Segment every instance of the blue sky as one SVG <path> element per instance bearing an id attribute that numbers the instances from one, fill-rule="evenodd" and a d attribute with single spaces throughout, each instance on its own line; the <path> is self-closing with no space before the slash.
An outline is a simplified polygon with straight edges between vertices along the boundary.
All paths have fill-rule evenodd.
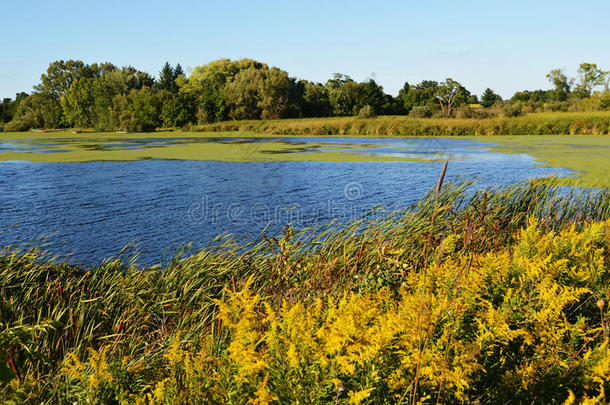
<path id="1" fill-rule="evenodd" d="M 347 74 L 359 81 L 372 77 L 390 93 L 395 95 L 405 82 L 416 83 L 424 79 L 441 80 L 451 76 L 479 96 L 487 86 L 508 98 L 517 90 L 549 87 L 544 74 L 557 66 L 575 76 L 578 64 L 584 61 L 591 62 L 606 70 L 610 70 L 610 1 L 592 0 L 585 2 L 555 0 L 467 1 L 329 1 L 171 1 L 2 1 L 0 9 L 0 97 L 13 97 L 17 91 L 30 91 L 50 62 L 59 59 L 79 59 L 89 62 L 109 61 L 120 66 L 131 65 L 156 75 L 166 60 L 173 64 L 180 62 L 185 70 L 215 59 L 250 57 L 287 70 L 293 76 L 324 83 L 335 71 Z"/>

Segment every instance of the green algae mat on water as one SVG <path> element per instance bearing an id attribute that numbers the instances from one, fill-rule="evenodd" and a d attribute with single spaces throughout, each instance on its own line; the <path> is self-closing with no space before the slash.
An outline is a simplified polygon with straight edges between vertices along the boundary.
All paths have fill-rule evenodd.
<path id="1" fill-rule="evenodd" d="M 463 158 L 445 145 L 437 145 L 436 150 L 426 149 L 415 150 L 405 137 L 375 137 L 379 142 L 371 143 L 371 136 L 342 136 L 326 137 L 306 136 L 301 138 L 283 135 L 263 135 L 239 132 L 212 133 L 172 132 L 140 133 L 119 134 L 115 133 L 98 133 L 76 134 L 68 132 L 54 132 L 46 133 L 24 132 L 20 133 L 0 133 L 0 161 L 18 160 L 44 162 L 130 161 L 134 160 L 155 159 L 237 161 L 325 161 L 348 162 L 367 161 L 437 161 L 446 159 L 455 160 Z M 561 184 L 577 186 L 610 186 L 610 136 L 598 135 L 504 135 L 500 136 L 442 137 L 410 137 L 417 140 L 428 139 L 432 144 L 440 139 L 462 142 L 461 146 L 471 150 L 483 150 L 492 153 L 529 155 L 537 159 L 541 166 L 566 168 L 577 172 L 574 176 L 561 178 Z"/>
<path id="2" fill-rule="evenodd" d="M 535 135 L 525 135 L 521 136 L 488 136 L 468 137 L 468 139 L 489 143 L 492 151 L 504 153 L 528 154 L 538 159 L 542 165 L 552 167 L 562 167 L 577 171 L 574 177 L 561 178 L 560 183 L 565 185 L 591 187 L 600 186 L 606 187 L 610 186 L 610 136 L 598 135 L 551 135 L 547 136 Z"/>
<path id="3" fill-rule="evenodd" d="M 37 133 L 36 132 L 0 134 L 0 161 L 21 160 L 41 162 L 127 161 L 149 159 L 202 160 L 229 161 L 369 161 L 420 160 L 409 157 L 385 156 L 363 153 L 362 149 L 369 149 L 372 145 L 348 143 L 298 142 L 289 142 L 271 136 L 237 133 L 215 133 L 211 134 L 178 132 L 136 133 L 125 134 L 103 133 L 77 134 L 65 132 Z M 359 152 L 351 151 L 357 148 Z"/>

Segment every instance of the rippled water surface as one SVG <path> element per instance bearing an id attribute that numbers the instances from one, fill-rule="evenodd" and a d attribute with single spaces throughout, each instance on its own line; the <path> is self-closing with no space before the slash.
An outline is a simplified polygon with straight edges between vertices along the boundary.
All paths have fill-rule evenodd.
<path id="1" fill-rule="evenodd" d="M 282 140 L 300 145 L 313 142 L 325 144 L 319 150 L 333 150 L 333 145 L 354 152 L 396 157 L 406 157 L 417 161 L 374 161 L 352 162 L 322 161 L 247 161 L 239 162 L 153 159 L 123 162 L 36 163 L 25 161 L 0 161 L 0 245 L 14 245 L 33 241 L 39 236 L 52 234 L 50 249 L 61 256 L 70 253 L 72 263 L 93 264 L 116 254 L 129 242 L 138 242 L 140 251 L 139 263 L 154 264 L 185 243 L 193 242 L 194 247 L 206 246 L 218 233 L 231 233 L 241 240 L 248 241 L 258 236 L 267 223 L 272 222 L 267 232 L 275 233 L 290 221 L 298 228 L 326 222 L 334 218 L 345 220 L 358 216 L 377 205 L 392 209 L 408 207 L 435 185 L 445 158 L 451 159 L 447 179 L 462 175 L 477 179 L 480 187 L 516 183 L 523 179 L 552 174 L 567 175 L 569 170 L 535 166 L 540 163 L 528 155 L 491 153 L 482 143 L 457 139 L 321 138 L 294 137 Z M 14 144 L 0 142 L 0 150 L 17 148 Z"/>

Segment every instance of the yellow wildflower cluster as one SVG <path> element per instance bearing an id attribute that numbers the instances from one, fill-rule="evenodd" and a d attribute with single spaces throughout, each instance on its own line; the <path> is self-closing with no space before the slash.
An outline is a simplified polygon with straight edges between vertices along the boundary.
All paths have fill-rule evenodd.
<path id="1" fill-rule="evenodd" d="M 581 231 L 571 228 L 558 233 L 543 233 L 533 221 L 519 236 L 515 247 L 482 254 L 459 254 L 448 256 L 426 270 L 406 275 L 401 290 L 394 292 L 385 289 L 369 294 L 347 293 L 324 302 L 285 304 L 275 312 L 246 286 L 241 292 L 228 292 L 229 299 L 220 303 L 220 318 L 231 334 L 225 357 L 216 364 L 226 372 L 223 382 L 212 382 L 213 392 L 222 393 L 221 384 L 231 384 L 253 403 L 330 401 L 350 403 L 385 400 L 392 402 L 466 402 L 479 399 L 515 396 L 532 399 L 558 394 L 553 383 L 567 385 L 577 380 L 583 383 L 580 395 L 593 394 L 602 401 L 610 367 L 606 343 L 602 343 L 602 325 L 587 324 L 584 317 L 572 316 L 576 310 L 595 310 L 604 280 L 608 282 L 604 246 L 609 224 L 594 224 Z"/>
<path id="2" fill-rule="evenodd" d="M 133 384 L 147 371 L 130 366 L 128 358 L 109 366 L 106 349 L 91 352 L 87 362 L 80 362 L 74 354 L 66 363 L 63 373 L 86 392 L 92 404 L 110 396 L 119 402 L 148 404 L 209 403 L 241 404 L 300 403 L 499 403 L 511 400 L 516 403 L 541 402 L 604 403 L 610 380 L 609 315 L 610 274 L 608 270 L 610 223 L 595 223 L 579 229 L 572 227 L 556 232 L 544 232 L 533 222 L 517 235 L 515 244 L 493 252 L 475 253 L 454 250 L 457 236 L 449 236 L 444 254 L 424 271 L 405 273 L 400 289 L 383 288 L 369 293 L 346 292 L 316 301 L 283 303 L 274 308 L 247 283 L 240 291 L 226 290 L 226 299 L 219 301 L 214 333 L 189 342 L 175 335 L 155 372 L 148 371 L 145 384 Z"/>
<path id="3" fill-rule="evenodd" d="M 78 357 L 75 353 L 70 353 L 62 371 L 76 385 L 81 383 L 87 397 L 87 402 L 95 404 L 101 404 L 106 402 L 110 398 L 115 398 L 119 399 L 124 397 L 124 393 L 116 393 L 116 380 L 109 366 L 108 359 L 108 353 L 109 347 L 107 346 L 98 351 L 89 348 L 89 357 L 86 363 L 80 361 Z"/>

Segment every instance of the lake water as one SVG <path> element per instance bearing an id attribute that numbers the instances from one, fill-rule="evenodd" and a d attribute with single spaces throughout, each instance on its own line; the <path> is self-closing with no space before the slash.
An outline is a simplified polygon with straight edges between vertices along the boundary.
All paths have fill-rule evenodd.
<path id="1" fill-rule="evenodd" d="M 478 180 L 477 187 L 513 184 L 525 179 L 553 174 L 568 175 L 570 170 L 536 166 L 540 163 L 528 155 L 491 153 L 485 144 L 468 140 L 433 138 L 323 138 L 291 137 L 280 140 L 297 145 L 323 142 L 326 146 L 321 151 L 333 149 L 332 143 L 351 151 L 381 157 L 406 158 L 410 161 L 272 161 L 210 161 L 154 159 L 118 162 L 78 162 L 74 163 L 9 161 L 0 162 L 0 245 L 17 245 L 33 241 L 38 237 L 48 234 L 49 250 L 62 256 L 70 254 L 70 262 L 90 265 L 117 254 L 127 243 L 136 242 L 140 250 L 139 264 L 156 264 L 184 244 L 192 242 L 194 247 L 206 246 L 217 234 L 230 233 L 244 241 L 251 241 L 270 223 L 267 233 L 274 234 L 288 222 L 299 228 L 324 223 L 332 219 L 347 220 L 359 217 L 376 206 L 394 210 L 409 207 L 435 186 L 445 159 L 450 159 L 447 181 L 461 176 Z M 0 142 L 0 149 L 15 149 L 14 143 Z"/>

